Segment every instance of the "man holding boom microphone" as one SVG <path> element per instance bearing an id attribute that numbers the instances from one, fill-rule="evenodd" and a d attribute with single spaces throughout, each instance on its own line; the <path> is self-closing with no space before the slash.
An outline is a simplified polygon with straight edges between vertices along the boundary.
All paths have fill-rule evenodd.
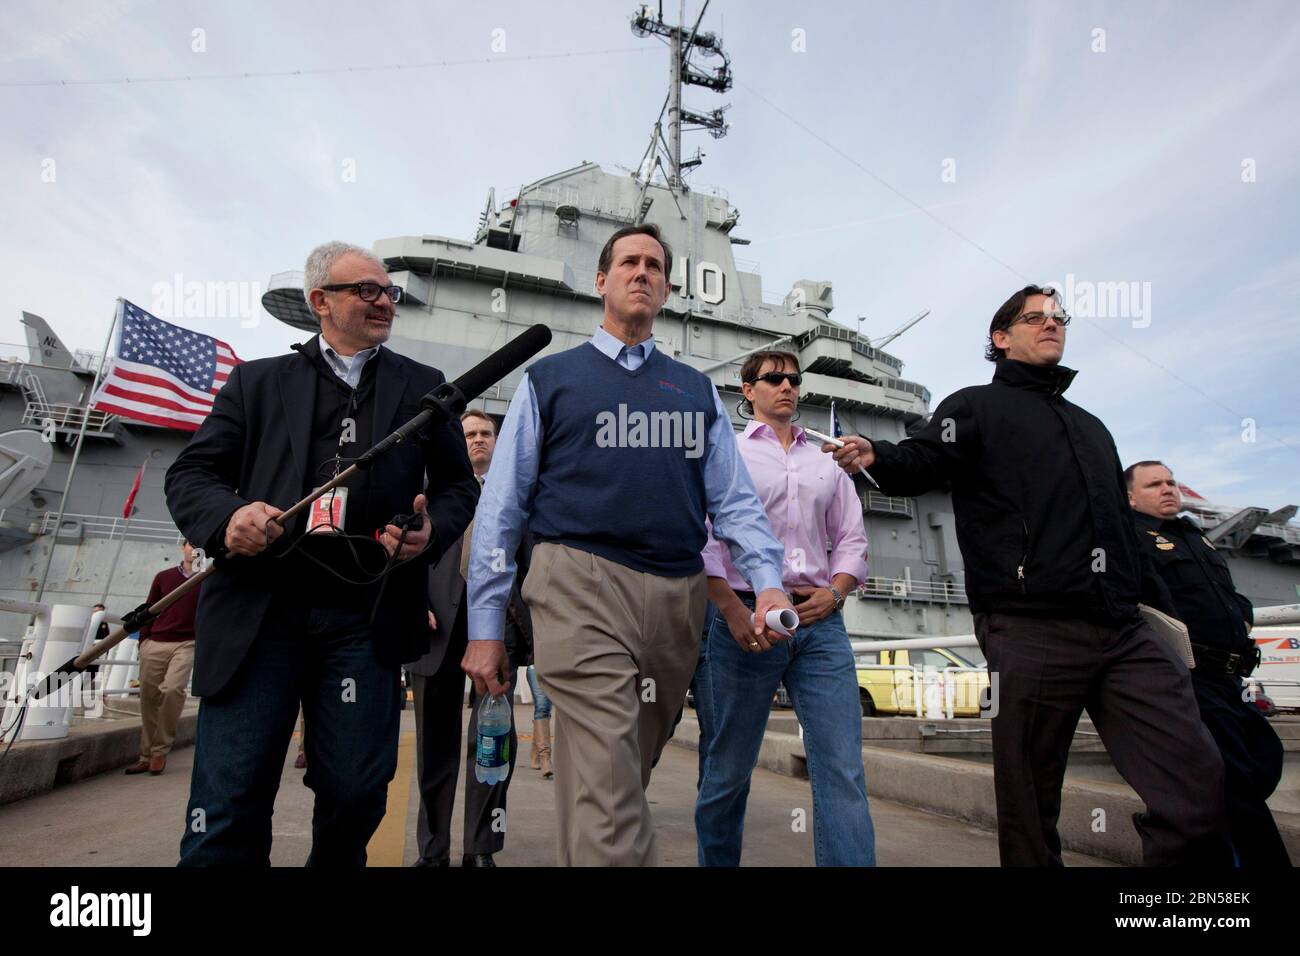
<path id="1" fill-rule="evenodd" d="M 269 864 L 272 809 L 300 701 L 309 726 L 306 783 L 316 794 L 309 865 L 363 867 L 367 843 L 384 815 L 388 782 L 396 771 L 401 663 L 417 658 L 427 637 L 426 569 L 467 528 L 479 493 L 460 427 L 454 420 L 429 426 L 420 440 L 398 445 L 282 527 L 274 520 L 286 508 L 338 474 L 367 449 L 421 412 L 421 398 L 446 380 L 441 372 L 384 349 L 400 294 L 380 261 L 364 249 L 332 241 L 315 249 L 307 260 L 304 286 L 322 332 L 289 355 L 249 362 L 234 368 L 207 418 L 166 475 L 169 510 L 187 538 L 211 556 L 227 559 L 204 587 L 198 611 L 193 691 L 202 698 L 181 865 Z"/>
<path id="2" fill-rule="evenodd" d="M 595 285 L 604 302 L 604 320 L 588 343 L 534 362 L 519 384 L 504 423 L 475 524 L 469 573 L 469 645 L 463 666 L 480 692 L 501 693 L 507 664 L 502 638 L 503 620 L 515 572 L 513 558 L 526 523 L 536 543 L 522 594 L 532 614 L 537 675 L 558 713 L 555 746 L 558 859 L 562 865 L 644 865 L 656 862 L 653 821 L 645 794 L 653 764 L 666 743 L 695 667 L 706 602 L 702 556 L 706 515 L 756 596 L 758 617 L 749 642 L 756 647 L 782 638 L 764 625 L 766 611 L 792 607 L 781 587 L 783 550 L 774 536 L 741 460 L 728 416 L 709 378 L 656 349 L 652 324 L 669 295 L 670 251 L 652 224 L 617 229 L 601 250 Z"/>

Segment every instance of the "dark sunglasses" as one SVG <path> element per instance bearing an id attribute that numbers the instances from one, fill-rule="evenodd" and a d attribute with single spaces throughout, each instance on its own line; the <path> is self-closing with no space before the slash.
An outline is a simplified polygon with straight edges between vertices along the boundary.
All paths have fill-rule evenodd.
<path id="1" fill-rule="evenodd" d="M 756 381 L 761 381 L 766 383 L 775 387 L 780 387 L 783 381 L 788 380 L 793 387 L 800 387 L 802 380 L 802 375 L 798 373 L 771 372 L 757 376 Z"/>
<path id="2" fill-rule="evenodd" d="M 325 291 L 354 291 L 364 302 L 376 302 L 381 292 L 386 293 L 393 304 L 400 302 L 403 290 L 397 286 L 382 286 L 373 282 L 357 282 L 355 283 L 347 283 L 324 285 L 319 288 Z"/>

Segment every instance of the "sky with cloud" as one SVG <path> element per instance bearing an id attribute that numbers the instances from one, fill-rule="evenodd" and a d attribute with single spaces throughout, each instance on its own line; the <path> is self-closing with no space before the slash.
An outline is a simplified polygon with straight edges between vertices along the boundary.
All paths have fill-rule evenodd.
<path id="1" fill-rule="evenodd" d="M 889 347 L 936 398 L 991 375 L 980 354 L 990 315 L 1021 284 L 1057 281 L 1076 291 L 1065 363 L 1081 370 L 1069 396 L 1109 424 L 1123 459 L 1163 457 L 1185 483 L 1218 502 L 1274 508 L 1300 500 L 1300 8 L 1291 2 L 996 2 L 789 3 L 712 0 L 702 26 L 721 33 L 737 79 L 726 97 L 688 87 L 686 105 L 705 111 L 728 102 L 729 136 L 686 135 L 707 157 L 692 180 L 721 187 L 741 212 L 742 257 L 759 262 L 767 291 L 782 294 L 800 277 L 833 281 L 837 321 L 880 337 L 924 308 L 932 314 Z M 9 2 L 0 47 L 0 97 L 7 128 L 1 144 L 0 353 L 24 355 L 20 310 L 43 314 L 71 347 L 100 349 L 116 295 L 146 305 L 177 279 L 261 286 L 327 237 L 368 245 L 380 237 L 426 234 L 471 238 L 490 186 L 504 199 L 522 184 L 586 161 L 631 168 L 639 161 L 666 90 L 667 54 L 659 42 L 629 32 L 634 3 L 250 2 Z M 301 336 L 262 313 L 233 312 L 184 323 L 227 340 L 245 359 L 278 353 Z"/>

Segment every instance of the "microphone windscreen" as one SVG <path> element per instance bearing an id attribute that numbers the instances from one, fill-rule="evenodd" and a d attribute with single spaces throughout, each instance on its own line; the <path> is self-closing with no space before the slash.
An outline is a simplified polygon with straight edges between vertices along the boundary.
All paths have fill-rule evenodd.
<path id="1" fill-rule="evenodd" d="M 545 324 L 535 324 L 494 353 L 456 379 L 454 383 L 468 400 L 472 400 L 528 361 L 547 346 L 553 337 L 550 330 Z"/>

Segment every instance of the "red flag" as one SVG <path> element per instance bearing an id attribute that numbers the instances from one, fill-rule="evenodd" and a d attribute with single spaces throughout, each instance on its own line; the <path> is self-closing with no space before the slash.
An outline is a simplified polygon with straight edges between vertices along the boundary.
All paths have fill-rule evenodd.
<path id="1" fill-rule="evenodd" d="M 123 508 L 123 515 L 124 519 L 129 519 L 132 513 L 134 501 L 139 490 L 145 466 L 143 463 L 138 471 Z"/>

